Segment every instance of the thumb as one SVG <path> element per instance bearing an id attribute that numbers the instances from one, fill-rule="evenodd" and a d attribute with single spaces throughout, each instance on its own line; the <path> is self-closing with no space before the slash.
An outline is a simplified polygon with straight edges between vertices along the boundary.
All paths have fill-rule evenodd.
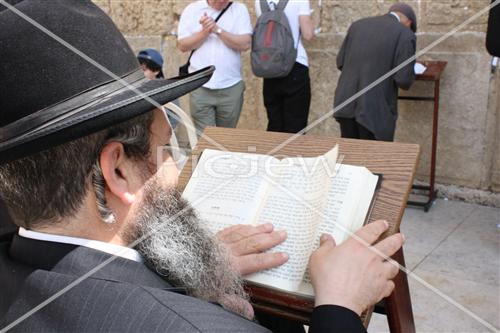
<path id="1" fill-rule="evenodd" d="M 322 234 L 320 238 L 320 246 L 327 245 L 337 246 L 336 245 L 334 238 L 329 234 Z"/>

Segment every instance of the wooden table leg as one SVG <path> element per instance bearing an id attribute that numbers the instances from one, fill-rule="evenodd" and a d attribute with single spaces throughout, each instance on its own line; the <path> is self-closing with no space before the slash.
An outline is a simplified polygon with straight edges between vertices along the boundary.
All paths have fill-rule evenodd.
<path id="1" fill-rule="evenodd" d="M 412 309 L 407 277 L 406 273 L 400 271 L 394 280 L 395 284 L 395 288 L 391 296 L 385 299 L 385 304 L 388 322 L 391 333 L 416 333 Z M 392 258 L 404 267 L 405 265 L 403 249 L 400 249 Z"/>

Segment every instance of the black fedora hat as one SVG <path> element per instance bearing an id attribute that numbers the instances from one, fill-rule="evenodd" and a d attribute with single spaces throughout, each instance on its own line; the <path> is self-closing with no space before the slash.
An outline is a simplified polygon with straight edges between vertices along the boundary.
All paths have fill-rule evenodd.
<path id="1" fill-rule="evenodd" d="M 195 89 L 207 82 L 214 71 L 213 67 L 206 68 L 181 78 L 147 80 L 140 69 L 137 58 L 122 35 L 108 16 L 90 1 L 82 0 L 78 1 L 56 0 L 47 1 L 27 0 L 11 0 L 14 6 L 0 6 L 0 164 L 5 163 L 96 132 L 154 109 L 152 102 L 162 105 Z"/>

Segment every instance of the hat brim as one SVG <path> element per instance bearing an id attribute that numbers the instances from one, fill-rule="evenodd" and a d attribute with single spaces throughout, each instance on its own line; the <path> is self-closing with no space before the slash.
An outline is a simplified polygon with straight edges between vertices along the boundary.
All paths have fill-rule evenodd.
<path id="1" fill-rule="evenodd" d="M 6 142 L 0 142 L 0 164 L 9 162 L 91 134 L 151 111 L 159 105 L 163 105 L 184 95 L 198 88 L 207 82 L 211 77 L 215 69 L 211 66 L 185 76 L 166 79 L 158 79 L 146 81 L 135 88 L 135 90 L 127 89 L 110 97 L 104 98 L 91 106 L 73 115 L 67 116 L 58 121 L 53 121 L 49 124 L 28 133 L 24 133 Z"/>

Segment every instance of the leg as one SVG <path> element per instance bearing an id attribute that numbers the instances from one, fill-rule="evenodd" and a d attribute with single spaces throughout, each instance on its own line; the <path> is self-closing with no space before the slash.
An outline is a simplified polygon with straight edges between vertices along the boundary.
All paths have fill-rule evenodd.
<path id="1" fill-rule="evenodd" d="M 280 79 L 264 79 L 263 86 L 263 94 L 264 102 L 268 118 L 268 122 L 267 131 L 281 132 L 283 129 L 283 103 L 282 98 L 279 93 L 277 89 L 279 86 Z"/>
<path id="2" fill-rule="evenodd" d="M 216 127 L 224 127 L 235 128 L 238 122 L 243 104 L 245 85 L 242 80 L 233 86 L 223 89 L 217 91 L 216 120 Z"/>
<path id="3" fill-rule="evenodd" d="M 283 132 L 292 133 L 297 133 L 307 126 L 311 95 L 309 72 L 309 68 L 296 62 L 291 73 L 284 79 L 282 86 L 284 97 L 283 117 L 284 121 Z"/>
<path id="4" fill-rule="evenodd" d="M 357 124 L 354 118 L 336 118 L 336 119 L 340 126 L 341 133 L 341 137 L 343 138 L 360 139 L 359 135 L 358 128 Z"/>
<path id="5" fill-rule="evenodd" d="M 210 126 L 216 126 L 215 118 L 215 114 L 214 99 L 213 92 L 209 89 L 202 87 L 190 93 L 190 112 L 195 126 L 199 135 L 203 131 L 205 127 Z"/>

